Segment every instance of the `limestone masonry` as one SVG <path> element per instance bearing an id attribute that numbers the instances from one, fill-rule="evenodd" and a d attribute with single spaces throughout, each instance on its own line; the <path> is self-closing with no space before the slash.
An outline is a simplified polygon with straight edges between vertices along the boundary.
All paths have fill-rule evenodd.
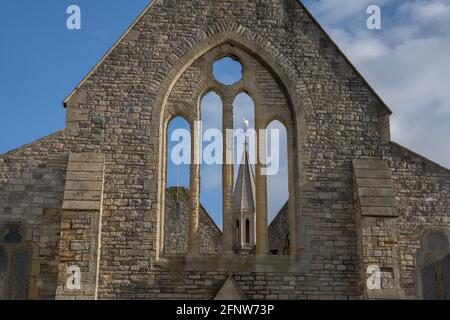
<path id="1" fill-rule="evenodd" d="M 301 3 L 293 0 L 155 0 L 63 103 L 67 113 L 65 130 L 0 156 L 0 299 L 343 299 L 450 299 L 450 171 L 391 141 L 389 124 L 390 110 L 339 50 Z M 245 91 L 254 99 L 256 129 L 264 129 L 274 119 L 286 126 L 288 144 L 289 200 L 269 227 L 267 221 L 267 180 L 261 172 L 262 164 L 242 169 L 241 185 L 234 186 L 233 165 L 223 165 L 223 231 L 218 228 L 200 202 L 200 168 L 198 164 L 190 164 L 190 188 L 169 188 L 166 183 L 167 127 L 171 119 L 182 115 L 190 125 L 201 119 L 199 100 L 210 91 L 216 92 L 223 102 L 223 130 L 233 128 L 232 104 L 237 94 Z M 226 55 L 237 59 L 243 66 L 243 79 L 230 87 L 220 84 L 212 76 L 212 63 Z M 200 147 L 193 138 L 192 149 Z"/>

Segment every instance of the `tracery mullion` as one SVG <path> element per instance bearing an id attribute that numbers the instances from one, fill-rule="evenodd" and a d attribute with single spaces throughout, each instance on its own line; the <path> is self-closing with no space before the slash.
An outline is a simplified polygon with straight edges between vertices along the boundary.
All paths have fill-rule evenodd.
<path id="1" fill-rule="evenodd" d="M 191 255 L 198 255 L 200 251 L 199 226 L 199 209 L 200 187 L 200 139 L 201 129 L 199 125 L 200 118 L 198 112 L 194 118 L 194 123 L 191 123 L 191 153 L 190 176 L 190 212 L 189 219 L 188 252 Z"/>
<path id="2" fill-rule="evenodd" d="M 223 125 L 224 147 L 222 171 L 223 197 L 223 251 L 226 253 L 233 253 L 233 231 L 231 227 L 233 219 L 232 204 L 234 173 L 233 157 L 234 153 L 233 140 L 233 103 L 232 105 L 233 95 L 228 94 L 224 97 L 223 106 Z"/>

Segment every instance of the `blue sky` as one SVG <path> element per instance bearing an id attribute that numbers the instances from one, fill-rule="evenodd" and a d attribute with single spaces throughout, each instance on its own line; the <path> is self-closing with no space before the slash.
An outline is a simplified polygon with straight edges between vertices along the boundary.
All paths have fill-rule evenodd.
<path id="1" fill-rule="evenodd" d="M 0 93 L 0 153 L 6 152 L 36 139 L 64 128 L 65 110 L 62 105 L 63 100 L 123 33 L 149 2 L 148 0 L 75 0 L 70 1 L 60 0 L 1 0 L 0 5 Z M 66 10 L 69 5 L 77 3 L 82 9 L 82 29 L 70 31 L 66 28 Z"/>
<path id="2" fill-rule="evenodd" d="M 450 0 L 347 0 L 343 1 L 329 0 L 305 0 L 304 2 L 324 28 L 393 112 L 391 119 L 392 139 L 407 147 L 450 169 L 450 21 Z M 371 4 L 380 5 L 382 17 L 382 30 L 370 30 L 366 27 L 367 7 Z"/>
<path id="3" fill-rule="evenodd" d="M 445 166 L 450 167 L 450 41 L 450 0 L 304 0 L 305 4 L 352 62 L 393 111 L 392 122 L 392 139 Z M 62 101 L 99 60 L 148 4 L 150 0 L 39 0 L 1 0 L 0 5 L 0 154 L 64 128 L 65 110 L 62 106 Z M 211 196 L 201 198 L 215 218 L 220 211 L 220 199 L 216 188 L 218 181 L 217 168 L 202 168 L 203 175 L 211 184 Z M 71 4 L 80 5 L 82 12 L 82 30 L 69 31 L 66 27 L 66 8 Z M 380 4 L 382 12 L 382 29 L 373 31 L 366 28 L 366 9 L 371 4 Z M 274 212 L 283 201 L 284 190 L 276 197 L 268 212 Z M 269 183 L 270 195 L 279 189 L 275 180 Z M 217 105 L 213 97 L 207 97 L 207 104 Z M 243 110 L 251 109 L 248 102 L 243 101 Z M 226 78 L 228 69 L 219 70 Z M 208 186 L 202 183 L 203 195 Z M 242 124 L 241 119 L 243 112 L 236 121 Z"/>
<path id="4" fill-rule="evenodd" d="M 280 168 L 277 174 L 267 177 L 268 183 L 268 211 L 269 221 L 270 223 L 288 199 L 288 188 L 287 179 L 288 175 L 287 164 L 287 150 L 286 131 L 280 122 L 276 121 L 269 125 L 268 130 L 279 130 L 280 134 L 279 144 L 280 148 Z M 210 165 L 203 163 L 200 168 L 201 179 L 200 184 L 201 188 L 200 199 L 201 203 L 219 227 L 222 227 L 222 173 L 220 164 L 214 164 Z M 203 135 L 207 129 L 215 129 L 222 130 L 222 103 L 219 96 L 213 92 L 208 92 L 201 101 L 202 127 Z M 245 93 L 241 93 L 235 99 L 233 106 L 233 126 L 237 129 L 244 129 L 243 119 L 249 120 L 249 129 L 255 128 L 254 111 L 254 104 L 251 98 Z M 171 157 L 167 157 L 167 185 L 189 187 L 189 165 L 175 165 Z M 178 117 L 169 122 L 168 133 L 168 154 L 170 155 L 179 142 L 178 138 L 170 139 L 176 129 L 182 129 L 191 130 L 188 124 L 182 117 Z M 240 78 L 240 69 L 228 60 L 223 67 L 216 71 L 217 78 L 231 83 Z M 235 155 L 234 177 L 236 182 L 243 148 L 236 145 L 234 149 Z M 203 140 L 202 148 L 204 151 L 211 142 Z M 250 151 L 250 157 L 255 160 L 255 150 Z M 267 150 L 271 150 L 271 142 L 269 138 Z"/>

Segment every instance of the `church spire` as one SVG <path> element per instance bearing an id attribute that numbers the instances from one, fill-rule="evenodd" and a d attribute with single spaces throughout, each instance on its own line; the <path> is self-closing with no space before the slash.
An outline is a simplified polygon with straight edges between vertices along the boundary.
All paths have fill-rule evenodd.
<path id="1" fill-rule="evenodd" d="M 248 252 L 255 246 L 255 229 L 256 217 L 255 213 L 256 209 L 255 198 L 255 180 L 253 168 L 250 162 L 248 148 L 247 133 L 246 136 L 244 153 L 241 161 L 233 195 L 234 228 L 236 233 L 235 241 L 236 249 L 242 253 Z M 244 119 L 244 122 L 246 126 L 246 132 L 249 124 L 248 121 Z"/>
<path id="2" fill-rule="evenodd" d="M 246 142 L 244 152 L 242 160 L 240 164 L 236 183 L 233 196 L 233 212 L 250 211 L 255 211 L 255 181 L 253 169 L 249 160 L 248 145 Z"/>

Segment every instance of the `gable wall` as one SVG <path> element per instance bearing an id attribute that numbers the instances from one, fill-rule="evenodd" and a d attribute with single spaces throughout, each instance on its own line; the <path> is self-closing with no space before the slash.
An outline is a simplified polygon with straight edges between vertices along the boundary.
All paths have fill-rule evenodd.
<path id="1" fill-rule="evenodd" d="M 68 154 L 65 145 L 63 132 L 59 132 L 4 155 L 0 156 L 0 229 L 10 223 L 17 223 L 23 226 L 26 232 L 24 238 L 32 247 L 32 257 L 31 275 L 29 283 L 29 297 L 35 299 L 54 299 L 55 295 L 58 272 L 58 259 L 60 224 L 60 219 L 64 189 L 64 180 Z"/>
<path id="2" fill-rule="evenodd" d="M 156 1 L 133 29 L 83 84 L 75 96 L 68 101 L 68 139 L 73 141 L 77 152 L 98 151 L 106 153 L 105 183 L 99 294 L 105 297 L 118 297 L 136 294 L 149 283 L 146 275 L 156 251 L 157 230 L 158 168 L 160 158 L 161 95 L 161 85 L 180 58 L 206 40 L 224 32 L 236 34 L 258 49 L 258 54 L 270 56 L 291 82 L 284 84 L 299 97 L 301 105 L 295 105 L 295 117 L 299 127 L 296 138 L 299 143 L 300 179 L 296 183 L 303 193 L 301 214 L 299 223 L 305 268 L 308 279 L 299 292 L 293 284 L 291 298 L 302 296 L 328 296 L 353 297 L 358 295 L 356 266 L 357 262 L 356 237 L 351 187 L 352 183 L 351 161 L 354 156 L 378 156 L 380 140 L 377 128 L 379 113 L 384 114 L 376 98 L 295 1 L 185 1 L 181 6 L 179 1 Z M 256 297 L 271 296 L 270 289 L 253 290 Z M 196 289 L 183 291 L 188 298 Z M 173 280 L 162 272 L 161 279 Z M 158 291 L 159 282 L 151 286 Z M 179 285 L 173 282 L 169 291 Z M 320 282 L 320 287 L 307 284 Z"/>
<path id="3" fill-rule="evenodd" d="M 401 283 L 408 298 L 420 297 L 420 293 L 416 291 L 416 254 L 421 249 L 421 240 L 425 232 L 432 230 L 450 230 L 450 171 L 443 168 L 396 144 L 390 144 L 387 153 L 393 175 L 396 194 L 400 214 L 398 239 L 401 261 Z"/>
<path id="4" fill-rule="evenodd" d="M 234 277 L 248 298 L 289 299 L 309 298 L 346 299 L 360 297 L 358 264 L 357 233 L 353 195 L 352 160 L 356 158 L 387 158 L 392 171 L 400 210 L 398 242 L 401 254 L 402 285 L 410 297 L 414 294 L 412 257 L 418 245 L 418 234 L 427 226 L 448 226 L 448 173 L 423 164 L 415 156 L 381 143 L 381 136 L 386 130 L 385 118 L 387 111 L 365 83 L 294 0 L 223 1 L 198 0 L 192 1 L 157 0 L 143 17 L 67 101 L 67 124 L 64 136 L 58 135 L 0 159 L 1 172 L 10 172 L 13 178 L 6 184 L 0 184 L 0 218 L 25 219 L 33 228 L 33 240 L 40 245 L 41 272 L 35 283 L 44 299 L 53 297 L 56 281 L 60 210 L 62 204 L 65 168 L 69 152 L 105 153 L 105 165 L 98 298 L 212 298 L 228 276 L 226 271 L 193 271 L 159 269 L 155 261 L 158 239 L 158 211 L 163 203 L 158 203 L 158 186 L 162 185 L 158 170 L 161 158 L 162 110 L 164 99 L 178 78 L 189 74 L 176 66 L 183 61 L 187 66 L 207 51 L 217 39 L 239 38 L 243 47 L 248 47 L 263 65 L 271 64 L 273 75 L 281 80 L 293 103 L 299 160 L 296 184 L 300 191 L 296 199 L 300 206 L 297 211 L 300 252 L 299 265 L 302 272 L 237 272 Z M 269 74 L 264 67 L 256 73 L 263 78 Z M 42 207 L 50 208 L 49 215 L 42 217 Z M 42 159 L 42 166 L 31 163 L 30 159 Z M 431 197 L 439 200 L 426 201 Z"/>

